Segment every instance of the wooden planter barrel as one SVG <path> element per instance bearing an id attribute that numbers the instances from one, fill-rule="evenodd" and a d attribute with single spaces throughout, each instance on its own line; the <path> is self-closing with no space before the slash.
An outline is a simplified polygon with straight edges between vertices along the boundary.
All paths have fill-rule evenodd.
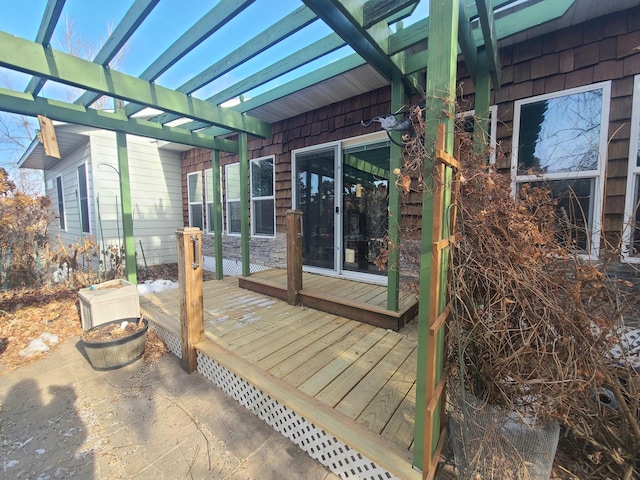
<path id="1" fill-rule="evenodd" d="M 106 341 L 88 341 L 83 338 L 81 342 L 84 348 L 90 363 L 95 370 L 102 370 L 118 368 L 132 363 L 141 357 L 144 353 L 148 329 L 148 321 L 143 318 L 143 328 L 128 336 Z M 115 320 L 90 329 L 88 332 L 112 324 L 119 324 L 124 321 L 137 322 L 137 318 L 129 318 Z"/>

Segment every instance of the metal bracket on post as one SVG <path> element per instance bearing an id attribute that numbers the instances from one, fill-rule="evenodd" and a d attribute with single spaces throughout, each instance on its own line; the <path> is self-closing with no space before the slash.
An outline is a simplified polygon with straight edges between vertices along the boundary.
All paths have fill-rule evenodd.
<path id="1" fill-rule="evenodd" d="M 198 252 L 199 252 L 199 237 L 195 235 L 190 235 L 190 239 L 192 246 L 193 258 L 192 256 L 191 268 L 194 270 L 198 269 L 200 265 L 200 260 Z"/>

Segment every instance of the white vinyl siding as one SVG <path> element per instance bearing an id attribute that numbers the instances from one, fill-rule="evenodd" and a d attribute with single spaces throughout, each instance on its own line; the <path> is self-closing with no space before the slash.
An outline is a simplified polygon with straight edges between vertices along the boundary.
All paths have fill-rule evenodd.
<path id="1" fill-rule="evenodd" d="M 183 219 L 182 178 L 180 158 L 180 151 L 160 149 L 157 142 L 149 139 L 127 135 L 127 142 L 131 202 L 134 237 L 138 263 L 143 265 L 145 259 L 148 265 L 177 262 L 176 230 L 184 226 Z M 115 134 L 104 131 L 94 131 L 91 135 L 91 149 L 93 160 L 94 183 L 95 195 L 94 202 L 96 211 L 100 212 L 100 218 L 93 216 L 98 226 L 96 240 L 105 245 L 123 243 L 121 202 L 118 161 Z"/>

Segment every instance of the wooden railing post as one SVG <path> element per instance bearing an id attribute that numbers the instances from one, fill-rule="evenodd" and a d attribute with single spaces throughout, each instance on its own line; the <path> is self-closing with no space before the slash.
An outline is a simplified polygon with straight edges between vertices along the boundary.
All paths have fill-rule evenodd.
<path id="1" fill-rule="evenodd" d="M 202 257 L 202 231 L 198 228 L 186 227 L 177 230 L 178 260 L 180 299 L 180 313 L 182 366 L 189 374 L 197 369 L 197 357 L 195 345 L 204 340 L 203 282 Z"/>
<path id="2" fill-rule="evenodd" d="M 299 292 L 302 288 L 302 212 L 299 210 L 288 210 L 286 216 L 287 244 L 287 300 L 290 305 L 297 305 L 299 302 Z"/>

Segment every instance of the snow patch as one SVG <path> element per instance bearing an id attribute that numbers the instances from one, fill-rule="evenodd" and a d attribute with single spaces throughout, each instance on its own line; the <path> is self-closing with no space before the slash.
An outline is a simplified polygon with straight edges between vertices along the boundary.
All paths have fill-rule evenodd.
<path id="1" fill-rule="evenodd" d="M 160 292 L 167 290 L 178 288 L 178 283 L 170 280 L 164 280 L 156 280 L 152 282 L 151 280 L 147 280 L 143 283 L 137 285 L 138 294 L 141 295 Z"/>
<path id="2" fill-rule="evenodd" d="M 20 350 L 18 354 L 23 357 L 31 357 L 35 355 L 49 351 L 51 346 L 56 345 L 59 341 L 59 337 L 56 335 L 48 333 L 43 333 L 38 338 L 31 340 L 28 346 L 21 350 Z"/>

